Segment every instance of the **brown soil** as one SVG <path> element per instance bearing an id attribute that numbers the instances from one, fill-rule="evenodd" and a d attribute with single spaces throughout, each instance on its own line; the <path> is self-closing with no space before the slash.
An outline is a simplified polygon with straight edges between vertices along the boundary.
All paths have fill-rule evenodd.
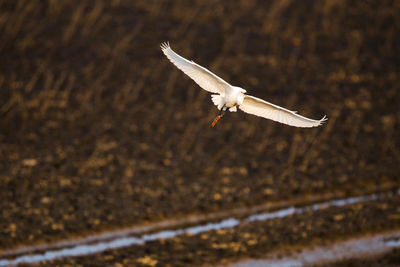
<path id="1" fill-rule="evenodd" d="M 77 1 L 0 1 L 0 249 L 47 241 L 170 218 L 184 217 L 188 214 L 199 214 L 334 191 L 346 195 L 400 188 L 400 112 L 398 108 L 400 101 L 400 5 L 395 1 L 231 1 L 96 1 Z M 330 118 L 324 126 L 314 129 L 297 129 L 241 113 L 226 114 L 214 129 L 210 124 L 218 112 L 205 92 L 167 61 L 158 45 L 167 40 L 181 54 L 209 68 L 231 83 L 245 88 L 249 93 L 316 119 L 326 114 Z M 277 232 L 276 241 L 267 245 L 286 244 L 286 234 Z M 389 219 L 379 231 L 395 227 Z M 136 256 L 148 253 L 142 247 Z M 367 215 L 371 218 L 379 217 L 379 213 Z"/>
<path id="2" fill-rule="evenodd" d="M 268 253 L 277 251 L 283 256 L 290 255 L 290 252 L 305 246 L 319 246 L 328 245 L 334 241 L 339 241 L 349 236 L 367 235 L 374 232 L 380 232 L 390 229 L 400 229 L 399 216 L 400 211 L 398 205 L 400 197 L 395 197 L 379 201 L 352 205 L 345 207 L 335 207 L 316 212 L 310 211 L 303 214 L 297 214 L 281 219 L 244 224 L 234 228 L 208 232 L 200 235 L 183 235 L 171 239 L 149 242 L 142 246 L 137 246 L 104 252 L 91 256 L 72 258 L 48 262 L 46 266 L 67 265 L 74 265 L 81 264 L 85 266 L 92 264 L 96 266 L 106 263 L 110 266 L 119 264 L 137 266 L 148 266 L 152 262 L 158 266 L 164 266 L 170 263 L 170 266 L 207 265 L 226 264 L 246 258 L 263 258 Z"/>

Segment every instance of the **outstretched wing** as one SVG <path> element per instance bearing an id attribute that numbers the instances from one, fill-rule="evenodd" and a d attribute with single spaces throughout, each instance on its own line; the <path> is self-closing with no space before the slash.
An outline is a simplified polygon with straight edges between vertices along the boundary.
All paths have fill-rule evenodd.
<path id="1" fill-rule="evenodd" d="M 295 111 L 291 111 L 258 98 L 249 95 L 245 95 L 244 102 L 238 107 L 243 111 L 250 114 L 269 119 L 285 124 L 297 127 L 315 127 L 320 125 L 327 120 L 326 115 L 320 120 L 313 120 L 297 114 Z"/>
<path id="2" fill-rule="evenodd" d="M 168 43 L 162 43 L 161 48 L 163 52 L 167 57 L 176 67 L 182 71 L 197 83 L 201 87 L 205 90 L 212 93 L 225 94 L 225 90 L 231 88 L 231 85 L 230 85 L 222 79 L 205 68 L 197 64 L 182 57 L 173 51 Z"/>

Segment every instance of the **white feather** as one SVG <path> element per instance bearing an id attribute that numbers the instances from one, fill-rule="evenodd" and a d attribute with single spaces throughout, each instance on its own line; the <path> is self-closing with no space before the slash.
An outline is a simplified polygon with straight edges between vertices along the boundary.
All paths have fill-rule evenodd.
<path id="1" fill-rule="evenodd" d="M 201 87 L 205 90 L 209 92 L 214 93 L 224 94 L 226 89 L 231 87 L 231 85 L 205 68 L 197 64 L 182 57 L 173 51 L 168 43 L 161 44 L 161 48 L 163 52 L 167 57 L 176 67 L 182 71 L 197 83 Z"/>
<path id="2" fill-rule="evenodd" d="M 232 86 L 222 79 L 205 68 L 197 64 L 182 57 L 173 51 L 168 43 L 164 43 L 160 45 L 162 50 L 167 57 L 177 68 L 181 70 L 197 83 L 201 87 L 207 91 L 213 93 L 217 93 L 217 95 L 212 95 L 212 100 L 219 110 L 229 108 L 229 111 L 236 112 L 236 107 L 238 107 L 245 112 L 251 114 L 276 121 L 285 124 L 297 127 L 315 127 L 320 125 L 327 120 L 326 115 L 320 120 L 313 120 L 296 114 L 296 111 L 291 111 L 258 98 L 244 94 L 247 92 L 243 88 Z"/>
<path id="3" fill-rule="evenodd" d="M 320 125 L 327 120 L 326 115 L 320 120 L 316 120 L 310 119 L 300 115 L 295 112 L 273 104 L 256 97 L 245 95 L 244 102 L 238 107 L 242 110 L 247 113 L 279 122 L 285 124 L 297 127 L 315 127 Z"/>

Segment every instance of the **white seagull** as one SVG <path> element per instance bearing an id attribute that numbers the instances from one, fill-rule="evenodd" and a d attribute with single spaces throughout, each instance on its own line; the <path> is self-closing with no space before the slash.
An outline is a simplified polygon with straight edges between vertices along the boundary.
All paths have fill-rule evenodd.
<path id="1" fill-rule="evenodd" d="M 247 92 L 242 88 L 231 85 L 210 71 L 192 61 L 187 60 L 176 53 L 172 50 L 168 42 L 163 42 L 161 46 L 162 51 L 166 56 L 176 67 L 182 71 L 197 83 L 200 87 L 209 92 L 214 94 L 211 95 L 212 100 L 219 110 L 222 110 L 221 114 L 215 118 L 212 124 L 213 127 L 224 114 L 227 109 L 231 112 L 236 112 L 238 107 L 244 112 L 292 126 L 299 127 L 314 127 L 322 125 L 327 120 L 326 116 L 319 120 L 315 120 L 307 118 L 296 113 L 296 111 L 291 111 L 282 107 L 273 104 L 253 96 L 245 94 Z"/>

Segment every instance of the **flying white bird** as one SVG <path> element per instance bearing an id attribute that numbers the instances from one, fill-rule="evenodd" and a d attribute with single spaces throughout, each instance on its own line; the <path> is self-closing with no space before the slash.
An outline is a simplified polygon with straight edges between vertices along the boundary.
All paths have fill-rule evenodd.
<path id="1" fill-rule="evenodd" d="M 319 120 L 315 120 L 307 118 L 296 113 L 296 111 L 291 111 L 282 107 L 273 104 L 253 96 L 247 95 L 245 89 L 231 85 L 210 71 L 192 61 L 187 60 L 176 53 L 172 50 L 168 42 L 161 44 L 161 49 L 166 56 L 176 67 L 182 71 L 197 83 L 201 87 L 208 92 L 213 93 L 212 100 L 219 110 L 222 110 L 221 114 L 213 121 L 212 125 L 213 127 L 224 114 L 227 109 L 231 112 L 236 112 L 238 107 L 244 112 L 296 127 L 315 127 L 320 125 L 327 120 L 326 116 Z"/>

